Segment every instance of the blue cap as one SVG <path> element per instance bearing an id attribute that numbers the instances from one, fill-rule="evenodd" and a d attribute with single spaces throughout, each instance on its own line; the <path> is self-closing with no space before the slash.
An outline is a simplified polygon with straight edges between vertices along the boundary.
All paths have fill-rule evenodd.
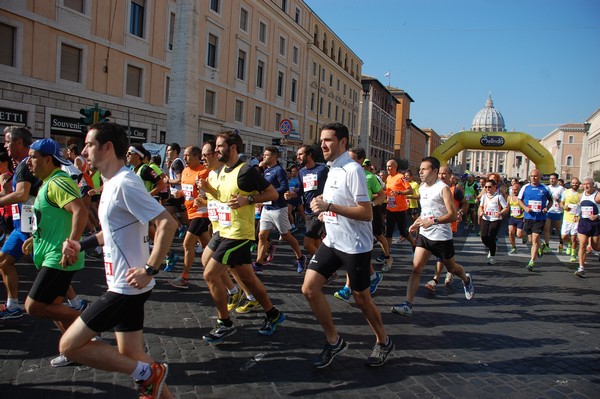
<path id="1" fill-rule="evenodd" d="M 31 144 L 30 148 L 39 152 L 45 155 L 51 156 L 63 165 L 68 165 L 71 163 L 63 158 L 62 151 L 60 145 L 55 141 L 51 139 L 42 139 L 38 140 Z"/>

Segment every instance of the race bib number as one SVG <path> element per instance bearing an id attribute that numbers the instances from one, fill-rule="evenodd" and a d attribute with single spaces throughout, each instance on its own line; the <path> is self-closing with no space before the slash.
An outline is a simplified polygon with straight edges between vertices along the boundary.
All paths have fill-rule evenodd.
<path id="1" fill-rule="evenodd" d="M 421 219 L 428 220 L 433 220 L 434 218 L 434 216 L 433 211 L 422 211 L 421 214 Z"/>
<path id="2" fill-rule="evenodd" d="M 21 218 L 18 204 L 12 204 L 11 207 L 12 212 L 12 216 L 13 220 L 20 220 Z"/>
<path id="3" fill-rule="evenodd" d="M 593 214 L 593 207 L 591 206 L 582 206 L 581 209 L 581 217 L 583 218 L 590 219 Z"/>
<path id="4" fill-rule="evenodd" d="M 114 276 L 114 271 L 112 257 L 110 252 L 105 250 L 104 253 L 104 262 L 105 274 L 108 276 Z"/>
<path id="5" fill-rule="evenodd" d="M 230 227 L 231 225 L 231 208 L 226 204 L 222 204 L 221 202 L 218 206 L 218 217 L 219 225 L 222 227 Z"/>
<path id="6" fill-rule="evenodd" d="M 498 218 L 499 216 L 499 212 L 497 210 L 489 209 L 485 211 L 485 216 L 487 216 L 491 218 Z"/>
<path id="7" fill-rule="evenodd" d="M 396 197 L 394 196 L 388 196 L 387 198 L 388 208 L 396 208 Z"/>
<path id="8" fill-rule="evenodd" d="M 34 233 L 37 229 L 37 219 L 33 210 L 33 205 L 23 204 L 21 212 L 21 231 L 25 233 Z"/>
<path id="9" fill-rule="evenodd" d="M 194 186 L 191 184 L 182 184 L 182 190 L 186 201 L 193 201 L 194 199 L 193 195 L 194 191 Z"/>
<path id="10" fill-rule="evenodd" d="M 542 210 L 542 201 L 532 200 L 530 200 L 529 203 L 529 208 L 534 212 L 541 212 Z"/>
<path id="11" fill-rule="evenodd" d="M 568 205 L 569 211 L 569 213 L 573 215 L 577 215 L 578 211 L 578 205 L 576 204 L 570 204 Z"/>
<path id="12" fill-rule="evenodd" d="M 511 206 L 511 216 L 517 217 L 521 215 L 521 207 L 519 206 Z"/>
<path id="13" fill-rule="evenodd" d="M 307 174 L 303 179 L 303 188 L 305 192 L 310 191 L 317 190 L 318 186 L 318 181 L 317 174 Z"/>
<path id="14" fill-rule="evenodd" d="M 209 200 L 207 204 L 208 217 L 211 222 L 217 222 L 218 220 L 218 202 L 213 200 Z"/>

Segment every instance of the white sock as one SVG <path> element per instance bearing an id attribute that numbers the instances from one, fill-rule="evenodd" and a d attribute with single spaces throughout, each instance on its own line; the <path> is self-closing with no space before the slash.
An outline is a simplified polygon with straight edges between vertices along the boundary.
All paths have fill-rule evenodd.
<path id="1" fill-rule="evenodd" d="M 238 287 L 234 285 L 234 286 L 230 291 L 228 288 L 228 294 L 232 295 L 237 294 L 239 290 L 238 291 Z"/>
<path id="2" fill-rule="evenodd" d="M 7 309 L 11 309 L 19 307 L 19 303 L 18 299 L 14 298 L 7 298 L 6 307 Z"/>
<path id="3" fill-rule="evenodd" d="M 251 301 L 256 301 L 255 297 L 252 295 L 247 295 L 247 299 Z"/>
<path id="4" fill-rule="evenodd" d="M 130 374 L 132 378 L 136 381 L 144 381 L 151 377 L 152 373 L 151 369 L 150 364 L 138 361 L 135 370 Z"/>
<path id="5" fill-rule="evenodd" d="M 68 299 L 69 306 L 73 308 L 79 308 L 81 305 L 82 301 L 77 295 L 72 299 Z"/>

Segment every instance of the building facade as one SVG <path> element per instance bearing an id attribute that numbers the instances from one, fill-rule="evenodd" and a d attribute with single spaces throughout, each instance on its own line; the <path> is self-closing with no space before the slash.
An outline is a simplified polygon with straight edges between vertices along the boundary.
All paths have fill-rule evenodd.
<path id="1" fill-rule="evenodd" d="M 579 178 L 582 176 L 581 169 L 582 150 L 585 133 L 584 132 L 584 124 L 579 124 L 569 123 L 561 126 L 550 133 L 540 140 L 540 144 L 550 151 L 555 161 L 555 171 L 565 182 L 570 180 L 573 176 Z"/>
<path id="2" fill-rule="evenodd" d="M 582 154 L 580 162 L 581 168 L 579 177 L 582 179 L 586 177 L 590 177 L 595 179 L 595 181 L 600 181 L 600 153 L 600 107 L 584 122 L 584 133 Z"/>

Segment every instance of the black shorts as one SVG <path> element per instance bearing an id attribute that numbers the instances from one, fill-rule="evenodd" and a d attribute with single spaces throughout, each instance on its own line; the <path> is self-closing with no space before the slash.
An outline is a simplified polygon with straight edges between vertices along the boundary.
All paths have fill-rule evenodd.
<path id="1" fill-rule="evenodd" d="M 144 304 L 150 296 L 153 291 L 149 291 L 142 294 L 136 295 L 125 295 L 112 292 L 107 292 L 95 301 L 82 313 L 81 318 L 88 328 L 98 333 L 113 329 L 117 332 L 130 332 L 142 330 L 144 321 Z"/>
<path id="2" fill-rule="evenodd" d="M 373 235 L 375 236 L 379 236 L 383 234 L 383 222 L 382 209 L 382 205 L 378 205 L 372 207 L 373 213 L 372 225 Z"/>
<path id="3" fill-rule="evenodd" d="M 407 210 L 395 212 L 388 211 L 386 217 L 386 237 L 389 238 L 393 237 L 394 230 L 397 225 L 401 236 L 407 238 L 408 236 L 408 232 L 406 226 Z"/>
<path id="4" fill-rule="evenodd" d="M 509 226 L 514 226 L 518 229 L 523 229 L 524 222 L 524 218 L 516 218 L 512 216 L 510 216 L 509 221 Z"/>
<path id="5" fill-rule="evenodd" d="M 211 223 L 209 219 L 207 218 L 201 218 L 203 217 L 199 218 L 191 219 L 189 225 L 187 232 L 199 237 L 205 232 L 207 232 Z"/>
<path id="6" fill-rule="evenodd" d="M 239 265 L 252 264 L 250 247 L 253 241 L 249 240 L 240 240 L 223 238 L 219 245 L 215 250 L 212 258 L 218 262 L 226 265 L 232 267 Z"/>
<path id="7" fill-rule="evenodd" d="M 92 202 L 99 202 L 101 196 L 100 194 L 96 194 L 92 196 L 91 199 Z"/>
<path id="8" fill-rule="evenodd" d="M 354 291 L 361 292 L 370 287 L 370 275 L 371 257 L 372 251 L 356 254 L 350 254 L 334 249 L 322 244 L 319 247 L 309 263 L 308 268 L 317 272 L 322 275 L 327 279 L 339 268 L 344 267 L 348 275 L 350 282 L 350 288 Z"/>
<path id="9" fill-rule="evenodd" d="M 158 193 L 158 198 L 161 200 L 166 200 L 168 199 L 170 194 L 167 192 L 162 192 Z"/>
<path id="10" fill-rule="evenodd" d="M 469 211 L 474 210 L 476 210 L 477 206 L 477 203 L 469 203 Z"/>
<path id="11" fill-rule="evenodd" d="M 526 234 L 529 235 L 533 233 L 538 234 L 542 234 L 544 230 L 545 222 L 545 220 L 541 220 L 525 219 L 524 222 L 524 228 L 523 228 Z"/>
<path id="12" fill-rule="evenodd" d="M 419 216 L 421 212 L 421 206 L 414 208 L 409 208 L 408 212 L 411 217 L 414 216 Z"/>
<path id="13" fill-rule="evenodd" d="M 598 220 L 592 221 L 586 218 L 581 218 L 578 223 L 577 228 L 577 232 L 588 237 L 594 237 L 600 235 L 600 223 Z"/>
<path id="14" fill-rule="evenodd" d="M 218 231 L 217 232 L 213 234 L 207 246 L 213 253 L 217 250 L 220 244 L 223 240 Z"/>
<path id="15" fill-rule="evenodd" d="M 416 244 L 417 247 L 422 247 L 430 252 L 440 260 L 447 260 L 453 258 L 455 255 L 455 251 L 453 241 L 452 239 L 445 241 L 438 241 L 430 240 L 419 233 L 419 235 Z"/>
<path id="16" fill-rule="evenodd" d="M 324 229 L 324 223 L 319 220 L 317 213 L 311 214 L 306 214 L 306 231 L 305 236 L 314 239 L 321 239 Z"/>
<path id="17" fill-rule="evenodd" d="M 57 298 L 65 296 L 74 275 L 77 271 L 67 271 L 46 267 L 42 267 L 39 271 L 28 295 L 32 299 L 38 302 L 48 304 L 52 304 Z"/>
<path id="18" fill-rule="evenodd" d="M 168 198 L 165 204 L 165 206 L 170 206 L 175 207 L 177 211 L 184 211 L 185 209 L 184 203 L 185 199 L 183 196 L 179 198 L 174 198 L 172 197 Z"/>

